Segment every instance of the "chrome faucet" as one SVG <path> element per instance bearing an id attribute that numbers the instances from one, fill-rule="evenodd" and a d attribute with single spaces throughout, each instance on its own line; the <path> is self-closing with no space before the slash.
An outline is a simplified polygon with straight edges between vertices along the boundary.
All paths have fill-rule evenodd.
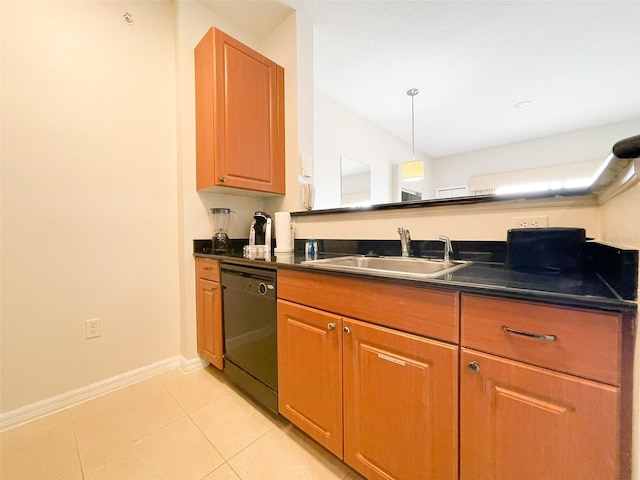
<path id="1" fill-rule="evenodd" d="M 450 254 L 453 253 L 453 250 L 449 237 L 440 234 L 439 239 L 445 243 L 444 250 L 444 262 L 449 264 L 450 260 Z"/>
<path id="2" fill-rule="evenodd" d="M 409 230 L 399 227 L 398 229 L 398 233 L 400 237 L 402 252 L 402 257 L 409 257 L 411 239 Z"/>

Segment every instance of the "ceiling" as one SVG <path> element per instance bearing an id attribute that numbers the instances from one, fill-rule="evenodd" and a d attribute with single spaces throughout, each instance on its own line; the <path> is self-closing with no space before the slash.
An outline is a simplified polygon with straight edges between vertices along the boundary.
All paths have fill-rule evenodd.
<path id="1" fill-rule="evenodd" d="M 411 87 L 421 90 L 415 98 L 415 147 L 433 158 L 640 117 L 640 1 L 503 1 L 309 0 L 249 1 L 201 0 L 204 4 L 259 38 L 263 38 L 295 9 L 301 15 L 307 16 L 314 25 L 314 85 L 316 89 L 400 138 L 411 142 L 411 98 L 406 93 Z M 529 107 L 517 109 L 513 106 L 524 101 L 532 102 Z"/>

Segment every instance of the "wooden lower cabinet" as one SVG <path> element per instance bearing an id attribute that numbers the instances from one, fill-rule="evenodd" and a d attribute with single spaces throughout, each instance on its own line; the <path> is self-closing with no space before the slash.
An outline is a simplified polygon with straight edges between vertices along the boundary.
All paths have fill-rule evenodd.
<path id="1" fill-rule="evenodd" d="M 358 321 L 345 319 L 343 323 L 345 329 L 343 342 L 344 414 L 344 461 L 369 479 L 448 480 L 457 479 L 458 437 L 458 374 L 458 347 Z"/>
<path id="2" fill-rule="evenodd" d="M 628 396 L 631 391 L 622 367 L 623 363 L 632 364 L 632 353 L 623 354 L 623 318 L 621 313 L 589 310 L 463 293 L 461 300 L 460 443 L 461 480 L 628 480 L 630 476 L 628 457 L 631 436 L 622 429 L 630 421 Z"/>
<path id="3" fill-rule="evenodd" d="M 223 369 L 223 343 L 222 320 L 222 290 L 219 280 L 219 267 L 217 261 L 198 257 L 196 261 L 196 310 L 197 332 L 197 349 L 200 356 L 219 369 Z"/>
<path id="4" fill-rule="evenodd" d="M 278 388 L 279 412 L 324 447 L 338 457 L 343 458 L 342 375 L 342 321 L 341 317 L 319 310 L 280 300 L 278 300 Z"/>
<path id="5" fill-rule="evenodd" d="M 620 479 L 619 434 L 620 390 L 616 387 L 464 348 L 461 355 L 460 468 L 460 480 L 616 480 Z"/>
<path id="6" fill-rule="evenodd" d="M 452 480 L 458 478 L 458 396 L 457 391 L 458 347 L 448 344 L 328 313 L 318 309 L 278 300 L 279 396 L 280 413 L 368 479 L 405 480 Z"/>
<path id="7" fill-rule="evenodd" d="M 280 413 L 369 480 L 630 480 L 633 341 L 633 314 L 583 309 L 464 293 L 414 289 L 404 291 L 402 286 L 385 284 L 383 289 L 369 281 L 286 270 L 279 274 L 278 318 Z"/>

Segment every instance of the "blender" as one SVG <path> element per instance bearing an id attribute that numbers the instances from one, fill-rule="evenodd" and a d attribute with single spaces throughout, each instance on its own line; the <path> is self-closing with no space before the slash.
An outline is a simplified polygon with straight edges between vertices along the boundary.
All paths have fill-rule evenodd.
<path id="1" fill-rule="evenodd" d="M 229 253 L 230 249 L 230 242 L 227 233 L 230 222 L 231 210 L 228 208 L 211 208 L 210 211 L 214 228 L 214 232 L 212 240 L 212 247 L 213 253 L 224 254 Z"/>

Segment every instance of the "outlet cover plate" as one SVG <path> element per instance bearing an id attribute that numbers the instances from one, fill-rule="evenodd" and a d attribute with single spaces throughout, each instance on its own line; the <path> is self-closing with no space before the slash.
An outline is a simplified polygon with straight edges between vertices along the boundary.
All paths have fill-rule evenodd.
<path id="1" fill-rule="evenodd" d="M 512 222 L 512 228 L 541 228 L 549 226 L 549 217 L 546 215 L 540 215 L 538 216 L 531 216 L 513 217 Z"/>
<path id="2" fill-rule="evenodd" d="M 85 320 L 85 338 L 88 339 L 97 337 L 101 336 L 101 318 L 95 318 L 91 319 Z"/>

